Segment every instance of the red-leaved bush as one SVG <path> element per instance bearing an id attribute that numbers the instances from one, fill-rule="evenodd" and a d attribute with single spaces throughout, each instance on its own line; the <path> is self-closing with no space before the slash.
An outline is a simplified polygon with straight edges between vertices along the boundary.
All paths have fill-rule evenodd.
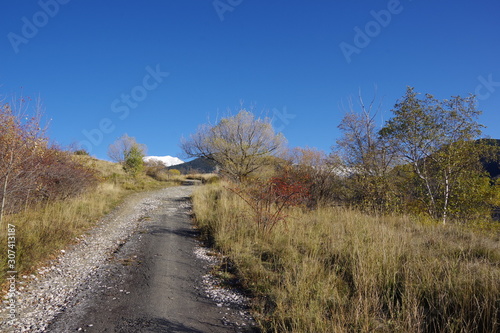
<path id="1" fill-rule="evenodd" d="M 282 202 L 289 206 L 296 206 L 306 204 L 310 196 L 309 186 L 310 180 L 308 176 L 304 174 L 296 175 L 286 170 L 278 176 L 273 177 L 269 180 L 270 194 L 277 203 Z"/>
<path id="2" fill-rule="evenodd" d="M 266 181 L 254 180 L 246 184 L 228 188 L 233 192 L 243 199 L 251 209 L 254 220 L 259 228 L 267 232 L 274 228 L 278 222 L 286 222 L 286 208 L 293 206 L 303 205 L 307 203 L 310 197 L 306 178 L 302 179 L 294 178 L 289 172 L 285 172 Z"/>

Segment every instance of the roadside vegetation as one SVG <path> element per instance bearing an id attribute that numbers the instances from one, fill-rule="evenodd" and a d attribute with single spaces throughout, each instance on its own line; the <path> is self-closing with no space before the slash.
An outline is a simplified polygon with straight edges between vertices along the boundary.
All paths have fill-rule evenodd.
<path id="1" fill-rule="evenodd" d="M 131 147 L 125 146 L 124 159 L 116 163 L 95 159 L 82 150 L 71 151 L 49 144 L 49 139 L 45 134 L 46 127 L 42 123 L 42 116 L 39 103 L 33 109 L 28 106 L 33 102 L 26 98 L 21 98 L 15 103 L 0 105 L 0 247 L 5 251 L 0 262 L 0 286 L 4 283 L 8 270 L 7 249 L 11 249 L 15 254 L 15 269 L 20 276 L 32 274 L 37 266 L 58 255 L 61 250 L 78 241 L 77 238 L 95 225 L 98 220 L 123 201 L 126 196 L 134 192 L 152 190 L 181 183 L 186 178 L 177 171 L 142 162 L 142 150 L 136 149 L 139 145 L 132 145 L 132 152 L 126 151 Z M 7 225 L 15 225 L 15 242 L 8 247 Z M 134 139 L 124 135 L 125 140 Z"/>
<path id="2" fill-rule="evenodd" d="M 171 176 L 167 179 L 158 180 L 145 174 L 133 176 L 125 172 L 120 164 L 95 159 L 89 156 L 71 156 L 77 164 L 95 172 L 98 181 L 90 188 L 76 195 L 64 199 L 48 200 L 24 206 L 18 212 L 5 215 L 0 236 L 0 244 L 1 248 L 7 248 L 7 241 L 6 227 L 8 223 L 16 226 L 16 268 L 20 275 L 33 273 L 36 266 L 59 254 L 61 250 L 77 242 L 77 238 L 95 225 L 100 219 L 123 201 L 127 195 L 138 192 L 158 189 L 168 186 L 178 185 L 187 177 L 181 175 Z M 7 270 L 6 261 L 2 260 L 0 267 L 0 283 L 4 283 Z"/>
<path id="3" fill-rule="evenodd" d="M 308 210 L 301 207 L 289 207 L 281 213 L 282 220 L 271 228 L 260 226 L 250 205 L 230 190 L 231 184 L 215 184 L 198 189 L 193 198 L 197 224 L 213 245 L 235 265 L 237 277 L 253 296 L 254 315 L 264 331 L 275 332 L 498 332 L 500 323 L 500 252 L 498 227 L 489 233 L 481 233 L 456 225 L 443 225 L 439 223 L 424 223 L 411 216 L 399 215 L 365 214 L 356 209 L 329 206 Z"/>
<path id="4" fill-rule="evenodd" d="M 329 155 L 311 148 L 283 149 L 284 138 L 273 131 L 270 119 L 257 119 L 245 110 L 214 125 L 204 125 L 182 146 L 190 156 L 204 156 L 217 162 L 226 181 L 201 188 L 192 196 L 196 221 L 206 241 L 230 260 L 221 276 L 240 280 L 243 287 L 253 295 L 253 313 L 265 332 L 499 332 L 500 326 L 500 223 L 493 218 L 500 205 L 499 175 L 489 172 L 485 166 L 498 165 L 500 156 L 498 141 L 480 139 L 482 125 L 477 120 L 480 114 L 473 96 L 439 100 L 428 94 L 421 96 L 410 87 L 391 112 L 395 115 L 380 127 L 375 122 L 377 111 L 373 101 L 366 106 L 360 96 L 357 108 L 352 102 L 338 129 L 343 133 Z"/>

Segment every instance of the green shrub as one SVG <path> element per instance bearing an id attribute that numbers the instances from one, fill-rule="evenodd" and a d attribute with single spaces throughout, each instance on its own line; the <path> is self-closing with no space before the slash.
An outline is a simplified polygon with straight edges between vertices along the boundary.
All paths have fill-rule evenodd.
<path id="1" fill-rule="evenodd" d="M 85 156 L 90 156 L 89 152 L 84 149 L 80 149 L 75 151 L 74 150 L 74 155 Z"/>
<path id="2" fill-rule="evenodd" d="M 143 169 L 144 168 L 144 164 L 143 159 L 144 155 L 141 149 L 135 145 L 126 153 L 125 158 L 123 165 L 124 170 L 128 173 L 135 176 L 140 173 Z"/>

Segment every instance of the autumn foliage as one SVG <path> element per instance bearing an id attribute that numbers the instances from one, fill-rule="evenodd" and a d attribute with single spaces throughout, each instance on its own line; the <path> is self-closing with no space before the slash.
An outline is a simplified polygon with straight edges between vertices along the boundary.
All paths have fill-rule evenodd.
<path id="1" fill-rule="evenodd" d="M 277 224 L 286 222 L 287 215 L 285 210 L 290 207 L 305 205 L 310 201 L 309 180 L 307 177 L 295 177 L 294 173 L 289 168 L 285 168 L 275 176 L 267 180 L 263 180 L 255 179 L 249 182 L 232 186 L 228 188 L 230 190 L 241 198 L 247 203 L 255 222 L 260 229 L 266 232 L 271 231 Z"/>
<path id="2" fill-rule="evenodd" d="M 20 98 L 14 107 L 10 104 L 0 105 L 0 222 L 4 214 L 14 213 L 22 209 L 42 201 L 57 199 L 64 199 L 78 194 L 97 183 L 96 174 L 76 160 L 73 154 L 50 144 L 48 139 L 45 135 L 45 129 L 41 124 L 41 114 L 39 104 L 36 105 L 33 112 L 28 112 L 28 106 L 31 101 L 25 98 Z"/>
<path id="3" fill-rule="evenodd" d="M 269 181 L 269 185 L 270 189 L 269 194 L 274 198 L 276 202 L 285 202 L 287 206 L 296 206 L 306 204 L 310 196 L 310 186 L 311 180 L 310 175 L 296 172 L 287 168 L 281 172 L 278 176 L 272 177 Z"/>

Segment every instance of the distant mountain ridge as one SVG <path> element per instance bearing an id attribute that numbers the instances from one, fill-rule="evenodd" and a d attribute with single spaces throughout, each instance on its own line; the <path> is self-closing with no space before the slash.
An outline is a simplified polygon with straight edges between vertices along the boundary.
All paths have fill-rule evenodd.
<path id="1" fill-rule="evenodd" d="M 176 169 L 180 171 L 184 174 L 196 172 L 194 173 L 211 173 L 215 172 L 217 168 L 216 164 L 212 161 L 205 158 L 200 157 L 188 162 L 187 162 L 173 166 L 168 167 L 168 169 Z"/>

